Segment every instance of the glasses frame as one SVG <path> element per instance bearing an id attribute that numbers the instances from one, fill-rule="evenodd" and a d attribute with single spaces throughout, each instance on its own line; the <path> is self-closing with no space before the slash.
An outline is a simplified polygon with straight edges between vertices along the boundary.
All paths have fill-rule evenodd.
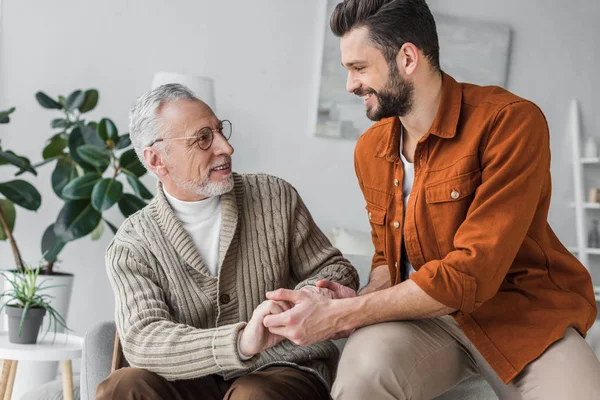
<path id="1" fill-rule="evenodd" d="M 233 125 L 230 120 L 221 120 L 219 122 L 223 125 L 228 122 L 230 129 L 229 134 L 227 137 L 222 133 L 223 127 L 219 130 L 220 129 L 214 129 L 207 126 L 202 128 L 197 132 L 199 132 L 205 129 L 209 129 L 212 133 L 208 147 L 204 148 L 200 146 L 199 142 L 196 143 L 199 148 L 204 151 L 209 150 L 212 145 L 214 138 L 215 133 L 222 135 L 227 142 L 231 136 L 233 129 Z M 198 138 L 194 136 L 184 136 L 186 137 L 172 138 L 162 138 L 156 139 L 150 143 L 147 147 L 152 147 L 155 143 L 160 142 L 177 140 L 196 139 Z"/>

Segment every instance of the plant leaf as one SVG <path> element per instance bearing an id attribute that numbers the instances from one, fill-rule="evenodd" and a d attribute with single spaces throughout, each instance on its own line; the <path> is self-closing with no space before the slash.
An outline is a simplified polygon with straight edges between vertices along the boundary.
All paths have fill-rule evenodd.
<path id="1" fill-rule="evenodd" d="M 51 178 L 52 187 L 57 196 L 62 197 L 64 188 L 69 182 L 78 177 L 77 167 L 71 162 L 69 158 L 65 157 L 63 158 L 59 158 L 56 165 Z"/>
<path id="2" fill-rule="evenodd" d="M 121 150 L 119 149 L 123 149 L 131 145 L 130 135 L 128 133 L 120 136 L 119 137 L 116 145 L 116 149 Z"/>
<path id="3" fill-rule="evenodd" d="M 90 89 L 85 91 L 85 99 L 83 103 L 79 108 L 80 112 L 83 113 L 89 112 L 95 108 L 98 102 L 99 98 L 99 94 L 97 90 L 95 89 Z"/>
<path id="4" fill-rule="evenodd" d="M 70 94 L 67 98 L 66 101 L 66 105 L 68 109 L 73 110 L 77 109 L 82 106 L 85 100 L 86 96 L 86 94 L 82 91 L 80 90 L 76 90 Z"/>
<path id="5" fill-rule="evenodd" d="M 101 218 L 101 214 L 96 211 L 92 206 L 89 200 L 75 200 L 67 201 L 61 210 L 54 226 L 54 231 L 57 237 L 64 242 L 69 242 L 84 236 L 92 232 L 98 224 Z"/>
<path id="6" fill-rule="evenodd" d="M 118 230 L 118 228 L 110 222 L 107 220 L 103 218 L 104 222 L 106 223 L 113 233 L 114 234 L 116 234 Z"/>
<path id="7" fill-rule="evenodd" d="M 98 123 L 97 129 L 97 133 L 99 137 L 103 139 L 104 143 L 110 140 L 115 143 L 119 138 L 117 129 L 114 123 L 110 119 L 104 118 Z"/>
<path id="8" fill-rule="evenodd" d="M 9 110 L 3 111 L 0 112 L 0 123 L 6 123 L 10 122 L 10 118 L 9 115 L 15 111 L 15 108 L 13 107 L 12 106 Z"/>
<path id="9" fill-rule="evenodd" d="M 104 169 L 110 165 L 110 153 L 106 149 L 102 149 L 97 147 L 93 145 L 84 145 L 77 148 L 77 152 L 80 157 L 86 162 L 99 168 Z"/>
<path id="10" fill-rule="evenodd" d="M 51 121 L 51 127 L 54 128 L 67 128 L 69 127 L 71 123 L 67 120 L 63 118 L 56 118 Z"/>
<path id="11" fill-rule="evenodd" d="M 0 151 L 0 161 L 4 161 L 5 163 L 9 163 L 25 171 L 33 173 L 35 176 L 37 173 L 30 163 L 29 160 L 24 157 L 17 156 L 16 154 L 11 151 Z"/>
<path id="12" fill-rule="evenodd" d="M 35 96 L 39 104 L 43 107 L 47 109 L 62 109 L 63 107 L 61 104 L 54 100 L 44 93 L 40 91 L 38 92 L 37 92 Z"/>
<path id="13" fill-rule="evenodd" d="M 147 203 L 132 194 L 128 193 L 124 193 L 122 198 L 119 201 L 118 205 L 121 212 L 126 218 L 133 214 L 147 205 Z"/>
<path id="14" fill-rule="evenodd" d="M 78 126 L 73 129 L 69 135 L 68 143 L 69 151 L 71 158 L 79 165 L 86 170 L 91 171 L 96 171 L 96 167 L 93 165 L 87 162 L 82 158 L 81 158 L 77 152 L 78 148 L 86 144 L 83 137 L 81 128 L 82 127 Z"/>
<path id="15" fill-rule="evenodd" d="M 146 168 L 142 165 L 135 152 L 135 150 L 131 149 L 121 154 L 119 162 L 121 168 L 128 171 L 132 173 L 137 177 L 139 177 L 143 175 L 147 172 Z"/>
<path id="16" fill-rule="evenodd" d="M 37 210 L 41 204 L 41 195 L 34 186 L 27 182 L 22 180 L 13 180 L 8 182 L 0 183 L 0 193 L 4 194 L 7 199 L 24 208 L 31 210 Z"/>
<path id="17" fill-rule="evenodd" d="M 14 204 L 10 201 L 5 199 L 0 199 L 0 208 L 7 222 L 9 230 L 12 232 L 14 229 L 16 217 L 16 212 Z M 7 238 L 6 232 L 4 230 L 2 225 L 0 223 L 0 240 L 6 240 Z"/>
<path id="18" fill-rule="evenodd" d="M 96 183 L 92 193 L 92 205 L 97 211 L 102 212 L 108 209 L 121 199 L 123 192 L 123 187 L 122 183 L 113 178 L 106 178 Z"/>
<path id="19" fill-rule="evenodd" d="M 134 191 L 137 195 L 137 196 L 147 200 L 153 198 L 153 194 L 143 185 L 143 183 L 132 173 L 126 170 L 127 180 Z"/>
<path id="20" fill-rule="evenodd" d="M 56 236 L 55 229 L 54 231 L 55 224 L 51 224 L 45 231 L 42 238 L 41 248 L 44 259 L 49 262 L 56 262 L 58 255 L 62 250 L 66 243 Z"/>
<path id="21" fill-rule="evenodd" d="M 98 135 L 97 130 L 97 123 L 95 127 L 93 122 L 86 124 L 79 124 L 80 131 L 84 142 L 89 145 L 93 145 L 99 148 L 106 148 L 106 144 L 104 140 Z"/>
<path id="22" fill-rule="evenodd" d="M 68 143 L 67 139 L 63 133 L 52 136 L 49 143 L 44 149 L 42 155 L 44 160 L 51 158 L 56 157 L 63 154 L 63 150 L 67 147 Z"/>
<path id="23" fill-rule="evenodd" d="M 89 172 L 80 177 L 78 177 L 70 181 L 63 189 L 62 194 L 62 198 L 70 200 L 87 199 L 91 198 L 94 187 L 96 183 L 102 179 L 101 175 L 93 172 Z"/>
<path id="24" fill-rule="evenodd" d="M 103 233 L 104 229 L 104 224 L 101 220 L 97 227 L 92 231 L 91 235 L 91 239 L 94 241 L 96 241 L 100 239 Z"/>

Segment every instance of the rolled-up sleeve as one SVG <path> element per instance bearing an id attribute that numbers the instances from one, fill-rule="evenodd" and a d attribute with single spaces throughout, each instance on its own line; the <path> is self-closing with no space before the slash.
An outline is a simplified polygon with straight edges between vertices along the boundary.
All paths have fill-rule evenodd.
<path id="1" fill-rule="evenodd" d="M 524 241 L 538 208 L 542 194 L 550 183 L 550 153 L 548 125 L 542 113 L 532 102 L 520 101 L 504 106 L 497 114 L 481 156 L 482 177 L 464 221 L 458 229 L 453 239 L 454 249 L 442 259 L 429 261 L 410 277 L 419 287 L 436 300 L 449 307 L 469 313 L 496 294 Z"/>

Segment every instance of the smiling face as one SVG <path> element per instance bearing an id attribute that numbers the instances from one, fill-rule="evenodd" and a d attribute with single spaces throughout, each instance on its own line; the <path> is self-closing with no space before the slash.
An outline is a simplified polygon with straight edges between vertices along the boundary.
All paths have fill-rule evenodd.
<path id="1" fill-rule="evenodd" d="M 231 165 L 231 156 L 234 150 L 225 137 L 216 131 L 221 128 L 221 122 L 207 105 L 198 100 L 177 100 L 163 105 L 157 111 L 164 140 L 160 146 L 147 147 L 144 151 L 144 157 L 149 168 L 158 176 L 168 193 L 183 201 L 194 201 L 226 193 L 233 189 L 233 179 Z M 198 144 L 199 134 L 202 129 L 207 127 L 213 129 L 213 138 L 212 145 L 206 150 L 202 150 Z M 189 139 L 171 140 L 185 137 Z"/>
<path id="2" fill-rule="evenodd" d="M 407 115 L 412 109 L 414 94 L 414 86 L 412 82 L 402 77 L 398 69 L 396 61 L 388 63 L 382 52 L 370 42 L 368 28 L 362 27 L 351 30 L 342 37 L 340 43 L 342 58 L 342 65 L 348 70 L 347 91 L 363 98 L 366 109 L 366 114 L 369 119 L 376 121 L 387 117 Z"/>

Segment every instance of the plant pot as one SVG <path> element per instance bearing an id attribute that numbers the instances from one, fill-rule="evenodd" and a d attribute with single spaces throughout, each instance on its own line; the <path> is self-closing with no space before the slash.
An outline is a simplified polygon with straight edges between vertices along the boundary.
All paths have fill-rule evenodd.
<path id="1" fill-rule="evenodd" d="M 13 388 L 13 398 L 18 400 L 33 388 L 38 387 L 56 378 L 58 367 L 58 361 L 20 361 L 17 370 Z M 74 275 L 61 272 L 56 272 L 51 275 L 40 275 L 38 279 L 41 282 L 47 279 L 51 279 L 48 283 L 48 285 L 59 285 L 43 292 L 54 297 L 51 304 L 66 320 L 68 316 L 71 294 L 74 281 Z M 0 325 L 3 330 L 8 330 L 8 318 L 5 312 L 0 313 Z M 40 331 L 42 337 L 46 332 L 49 316 L 47 313 Z M 8 281 L 4 280 L 4 291 L 10 289 Z M 53 325 L 47 337 L 52 338 L 54 329 Z M 64 332 L 64 329 L 59 325 L 56 332 Z M 15 270 L 5 272 L 13 274 Z M 4 279 L 0 275 L 0 280 Z M 4 303 L 1 299 L 0 303 Z"/>
<path id="2" fill-rule="evenodd" d="M 27 310 L 21 329 L 19 329 L 24 309 L 20 307 L 12 306 L 7 306 L 6 310 L 8 317 L 9 342 L 19 344 L 36 344 L 43 318 L 46 313 L 45 308 L 31 308 Z"/>

